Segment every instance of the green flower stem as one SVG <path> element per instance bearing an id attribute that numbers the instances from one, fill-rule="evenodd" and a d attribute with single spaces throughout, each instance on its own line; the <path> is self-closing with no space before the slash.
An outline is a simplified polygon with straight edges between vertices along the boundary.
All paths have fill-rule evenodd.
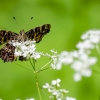
<path id="1" fill-rule="evenodd" d="M 41 70 L 41 69 L 36 71 L 36 73 L 38 73 L 45 70 L 50 69 L 52 67 L 49 67 L 45 68 Z"/>
<path id="2" fill-rule="evenodd" d="M 41 94 L 40 91 L 38 82 L 37 73 L 35 67 L 35 62 L 34 58 L 32 63 L 31 59 L 29 59 L 30 62 L 32 66 L 34 74 L 35 74 L 35 79 L 38 92 L 40 100 L 42 100 Z"/>
<path id="3" fill-rule="evenodd" d="M 37 73 L 34 71 L 36 83 L 37 88 L 40 99 L 41 100 L 42 100 L 42 99 L 40 91 L 38 82 Z"/>

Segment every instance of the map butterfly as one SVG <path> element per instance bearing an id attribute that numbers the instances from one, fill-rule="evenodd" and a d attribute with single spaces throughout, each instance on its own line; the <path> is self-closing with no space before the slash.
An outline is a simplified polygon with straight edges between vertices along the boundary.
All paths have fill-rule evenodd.
<path id="1" fill-rule="evenodd" d="M 6 43 L 4 47 L 0 49 L 0 58 L 5 62 L 11 62 L 15 60 L 16 60 L 16 58 L 14 54 L 15 50 L 15 47 L 11 44 L 9 44 L 9 41 L 15 40 L 19 41 L 23 41 L 23 42 L 27 40 L 31 40 L 29 41 L 35 40 L 37 44 L 38 43 L 42 40 L 42 39 L 44 36 L 45 35 L 48 33 L 49 33 L 51 26 L 50 24 L 45 24 L 41 26 L 39 26 L 34 28 L 29 30 L 30 31 L 24 32 L 24 30 L 21 30 L 19 34 L 18 34 L 14 32 L 4 30 L 0 30 L 0 45 L 4 44 L 5 43 Z M 21 57 L 20 55 L 19 60 L 24 61 L 22 60 L 26 60 L 26 58 L 22 56 Z"/>

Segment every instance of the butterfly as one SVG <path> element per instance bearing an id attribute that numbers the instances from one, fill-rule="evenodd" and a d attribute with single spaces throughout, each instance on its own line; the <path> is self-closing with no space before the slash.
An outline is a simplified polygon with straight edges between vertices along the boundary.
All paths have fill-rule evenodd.
<path id="1" fill-rule="evenodd" d="M 50 32 L 51 25 L 49 24 L 45 24 L 40 26 L 39 26 L 29 30 L 29 31 L 26 32 L 23 30 L 20 31 L 19 34 L 18 34 L 14 32 L 4 30 L 0 30 L 0 45 L 4 44 L 5 43 L 6 43 L 4 47 L 0 49 L 0 58 L 5 62 L 11 62 L 15 60 L 15 54 L 14 56 L 15 48 L 12 44 L 9 44 L 9 41 L 16 40 L 20 42 L 20 41 L 24 41 L 23 42 L 27 40 L 31 40 L 29 41 L 35 40 L 37 44 L 38 43 L 43 39 L 41 38 L 45 37 L 43 36 Z M 20 56 L 19 59 L 20 60 L 22 61 L 26 59 L 27 58 L 25 58 L 22 56 Z"/>

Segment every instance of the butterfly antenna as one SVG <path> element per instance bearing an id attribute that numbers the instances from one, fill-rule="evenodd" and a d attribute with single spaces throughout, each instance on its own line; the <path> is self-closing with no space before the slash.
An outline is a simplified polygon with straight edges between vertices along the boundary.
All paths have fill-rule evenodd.
<path id="1" fill-rule="evenodd" d="M 23 29 L 25 29 L 25 28 L 33 18 L 32 16 L 31 18 L 28 22 L 24 27 Z"/>
<path id="2" fill-rule="evenodd" d="M 14 16 L 13 18 L 15 21 L 19 29 L 21 30 L 21 27 L 20 29 L 19 25 L 16 20 Z"/>

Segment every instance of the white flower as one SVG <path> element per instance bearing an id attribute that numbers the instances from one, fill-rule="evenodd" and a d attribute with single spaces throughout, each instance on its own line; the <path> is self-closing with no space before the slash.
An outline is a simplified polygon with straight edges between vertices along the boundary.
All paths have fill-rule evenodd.
<path id="1" fill-rule="evenodd" d="M 51 95 L 55 97 L 56 97 L 57 100 L 64 98 L 63 97 L 63 93 L 59 90 L 55 88 L 54 90 L 53 88 Z"/>
<path id="2" fill-rule="evenodd" d="M 76 72 L 76 74 L 74 74 L 74 80 L 76 81 L 80 81 L 82 77 L 80 76 L 90 77 L 92 74 L 92 70 L 91 72 L 90 66 L 96 63 L 97 59 L 96 61 L 96 58 L 85 56 L 87 55 L 82 55 L 84 56 L 79 56 L 81 57 L 77 60 L 75 60 L 71 66 L 71 68 L 73 68 Z"/>
<path id="3" fill-rule="evenodd" d="M 80 73 L 76 73 L 72 76 L 74 77 L 74 81 L 78 82 L 79 81 L 82 79 L 82 75 Z"/>
<path id="4" fill-rule="evenodd" d="M 43 88 L 47 88 L 48 90 L 48 92 L 52 92 L 52 91 L 54 88 L 50 85 L 47 83 L 46 82 L 44 86 L 43 84 Z"/>
<path id="5" fill-rule="evenodd" d="M 57 80 L 53 80 L 51 84 L 53 85 L 57 85 L 55 86 L 60 87 L 60 84 L 58 84 L 62 81 L 58 78 Z"/>
<path id="6" fill-rule="evenodd" d="M 70 97 L 66 97 L 66 100 L 76 100 L 76 98 Z"/>
<path id="7" fill-rule="evenodd" d="M 53 85 L 49 85 L 47 82 L 43 87 L 44 88 L 46 88 L 50 90 L 51 91 L 48 91 L 50 95 L 49 97 L 50 99 L 54 99 L 55 98 L 57 100 L 65 100 L 66 99 L 67 100 L 65 96 L 65 94 L 69 92 L 68 90 L 63 89 L 59 89 L 60 83 L 59 85 L 60 81 L 62 80 L 59 79 L 55 79 L 57 80 L 54 80 L 50 83 Z M 57 85 L 58 83 L 58 86 L 55 85 Z M 74 100 L 73 98 L 72 100 Z"/>
<path id="8" fill-rule="evenodd" d="M 60 55 L 59 59 L 62 63 L 67 64 L 71 64 L 73 61 L 73 57 L 72 53 L 65 51 L 63 51 Z"/>
<path id="9" fill-rule="evenodd" d="M 64 99 L 68 100 L 77 100 L 75 98 L 69 97 L 67 97 L 66 99 L 65 94 L 69 92 L 68 90 L 63 89 L 59 89 L 60 84 L 59 84 L 61 80 L 59 79 L 55 79 L 57 80 L 54 80 L 51 82 L 52 86 L 47 83 L 42 87 L 44 88 L 46 88 L 52 91 L 48 91 L 50 95 L 49 97 L 50 99 L 54 99 L 55 98 L 57 100 L 66 100 Z M 57 85 L 58 83 L 58 87 Z M 70 98 L 71 99 L 69 99 L 69 98 Z"/>
<path id="10" fill-rule="evenodd" d="M 64 51 L 58 56 L 58 58 L 59 56 L 58 61 L 56 61 L 56 64 L 55 69 L 60 70 L 62 68 L 62 64 L 67 64 L 65 65 L 71 64 L 74 60 L 73 61 L 74 57 L 77 57 L 78 56 L 76 52 L 70 52 Z"/>
<path id="11" fill-rule="evenodd" d="M 17 57 L 22 55 L 22 52 L 19 50 L 15 49 L 15 53 L 14 53 L 16 56 Z"/>
<path id="12" fill-rule="evenodd" d="M 35 52 L 29 57 L 36 59 L 40 58 L 41 57 L 39 52 Z"/>
<path id="13" fill-rule="evenodd" d="M 100 42 L 100 30 L 90 30 L 88 31 L 80 37 L 84 40 L 87 40 L 92 41 L 90 42 L 96 44 Z"/>
<path id="14" fill-rule="evenodd" d="M 35 44 L 35 41 L 31 41 L 19 42 L 12 40 L 14 41 L 10 42 L 14 47 L 15 45 L 15 53 L 14 53 L 16 57 L 21 56 L 26 57 L 28 60 L 28 58 L 32 58 L 37 59 L 41 57 L 39 52 L 36 51 L 36 48 L 34 42 Z"/>
<path id="15" fill-rule="evenodd" d="M 53 50 L 49 50 L 54 54 L 57 54 L 57 52 L 52 49 Z"/>
<path id="16" fill-rule="evenodd" d="M 60 83 L 59 85 L 60 81 L 62 80 L 59 79 L 55 79 L 57 80 L 54 80 L 50 83 L 53 85 L 50 85 L 47 83 L 42 87 L 45 88 L 52 90 L 50 91 L 48 91 L 50 95 L 49 97 L 50 99 L 54 99 L 55 97 L 56 100 L 77 100 L 75 98 L 69 97 L 67 97 L 66 99 L 65 94 L 69 92 L 68 90 L 63 89 L 59 89 Z M 55 85 L 57 85 L 58 83 L 58 86 Z M 71 99 L 69 99 L 69 98 L 70 98 Z"/>
<path id="17" fill-rule="evenodd" d="M 91 57 L 90 54 L 92 53 L 92 49 L 93 49 L 98 45 L 96 44 L 100 43 L 100 30 L 91 30 L 89 31 L 88 31 L 84 34 L 83 34 L 81 38 L 82 38 L 83 41 L 79 42 L 76 46 L 78 49 L 79 50 L 69 51 L 71 52 L 65 51 L 61 52 L 61 53 L 58 58 L 58 61 L 57 61 L 55 69 L 59 69 L 59 70 L 61 69 L 63 64 L 68 65 L 70 65 L 73 70 L 74 68 L 75 74 L 72 76 L 74 76 L 74 80 L 76 81 L 80 81 L 82 78 L 82 76 L 89 77 L 92 75 L 92 71 L 90 67 L 96 63 L 97 62 L 97 58 L 95 57 Z M 99 51 L 100 49 L 96 50 Z"/>
<path id="18" fill-rule="evenodd" d="M 60 89 L 60 91 L 64 93 L 68 93 L 69 91 L 64 89 Z"/>
<path id="19" fill-rule="evenodd" d="M 80 42 L 75 46 L 79 49 L 85 49 L 83 50 L 88 49 L 93 49 L 95 47 L 91 42 L 90 40 L 85 40 L 84 42 Z"/>
<path id="20" fill-rule="evenodd" d="M 56 98 L 60 97 L 60 93 L 59 90 L 54 90 L 51 92 L 53 93 L 51 94 L 56 96 Z"/>
<path id="21" fill-rule="evenodd" d="M 21 50 L 26 51 L 27 51 L 27 48 L 25 44 L 24 46 L 24 42 L 23 44 L 19 45 Z M 18 47 L 18 46 L 17 45 L 17 47 Z"/>
<path id="22" fill-rule="evenodd" d="M 47 53 L 43 56 L 48 56 L 52 61 L 51 66 L 53 69 L 57 69 L 56 65 L 58 62 L 58 58 L 59 56 L 56 51 L 52 50 L 51 51 L 52 55 L 51 55 Z"/>
<path id="23" fill-rule="evenodd" d="M 81 49 L 81 50 L 76 51 L 72 52 L 73 51 L 69 52 L 65 51 L 60 54 L 58 64 L 57 62 L 56 67 L 60 69 L 62 65 L 62 64 L 66 64 L 66 65 L 70 64 L 71 65 L 71 69 L 72 67 L 76 72 L 76 74 L 74 76 L 74 80 L 76 81 L 80 81 L 82 77 L 83 76 L 90 77 L 92 73 L 91 68 L 90 70 L 90 66 L 96 63 L 97 61 L 98 60 L 94 57 L 89 57 L 88 54 L 90 52 L 87 52 L 87 55 L 85 51 Z"/>
<path id="24" fill-rule="evenodd" d="M 62 62 L 58 61 L 58 63 L 56 65 L 55 69 L 60 70 L 62 67 Z"/>
<path id="25" fill-rule="evenodd" d="M 33 98 L 28 98 L 30 99 L 25 99 L 28 100 L 36 100 Z"/>

